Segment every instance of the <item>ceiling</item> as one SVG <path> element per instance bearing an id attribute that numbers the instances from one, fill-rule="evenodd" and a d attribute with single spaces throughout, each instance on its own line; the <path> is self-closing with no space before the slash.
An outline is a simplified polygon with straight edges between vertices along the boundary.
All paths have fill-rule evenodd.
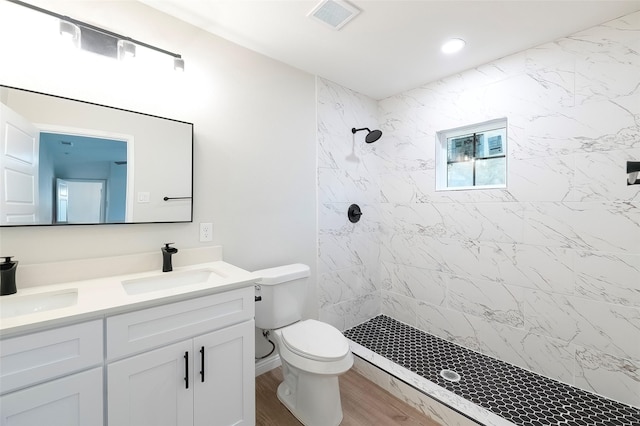
<path id="1" fill-rule="evenodd" d="M 541 0 L 459 1 L 455 0 L 348 0 L 350 4 L 362 11 L 338 32 L 306 16 L 321 0 L 140 0 L 148 5 L 233 42 L 376 99 L 381 99 L 421 85 L 600 24 L 640 9 L 640 0 L 553 1 Z M 454 55 L 445 55 L 440 50 L 441 44 L 450 37 L 458 37 L 467 41 L 466 49 Z"/>

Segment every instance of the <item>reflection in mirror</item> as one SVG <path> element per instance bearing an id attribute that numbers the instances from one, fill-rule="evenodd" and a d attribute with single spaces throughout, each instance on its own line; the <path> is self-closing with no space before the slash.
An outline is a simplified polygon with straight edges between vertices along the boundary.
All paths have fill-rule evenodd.
<path id="1" fill-rule="evenodd" d="M 3 183 L 0 187 L 0 226 L 118 223 L 192 222 L 193 144 L 193 124 L 4 86 L 0 86 L 0 174 Z"/>

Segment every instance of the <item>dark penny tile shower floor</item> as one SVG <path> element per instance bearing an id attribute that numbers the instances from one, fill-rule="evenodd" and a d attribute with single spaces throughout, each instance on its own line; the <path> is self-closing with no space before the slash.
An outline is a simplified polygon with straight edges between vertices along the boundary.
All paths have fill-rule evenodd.
<path id="1" fill-rule="evenodd" d="M 574 425 L 640 426 L 640 409 L 629 406 L 542 376 L 507 363 L 467 349 L 411 327 L 384 315 L 381 315 L 344 332 L 346 337 L 377 354 L 474 403 L 518 425 L 529 426 Z M 441 376 L 441 370 L 452 370 L 459 375 L 459 381 L 450 381 Z M 453 373 L 449 379 L 457 379 Z"/>

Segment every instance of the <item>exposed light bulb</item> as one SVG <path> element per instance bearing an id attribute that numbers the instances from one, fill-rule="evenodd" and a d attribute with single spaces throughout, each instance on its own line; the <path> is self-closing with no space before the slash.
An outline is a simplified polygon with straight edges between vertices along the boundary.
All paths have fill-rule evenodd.
<path id="1" fill-rule="evenodd" d="M 60 20 L 59 25 L 59 32 L 62 37 L 65 41 L 65 44 L 74 46 L 75 47 L 79 47 L 80 43 L 80 28 L 75 24 L 64 20 Z"/>
<path id="2" fill-rule="evenodd" d="M 126 40 L 118 40 L 118 55 L 119 59 L 124 60 L 136 57 L 136 45 L 133 43 Z"/>

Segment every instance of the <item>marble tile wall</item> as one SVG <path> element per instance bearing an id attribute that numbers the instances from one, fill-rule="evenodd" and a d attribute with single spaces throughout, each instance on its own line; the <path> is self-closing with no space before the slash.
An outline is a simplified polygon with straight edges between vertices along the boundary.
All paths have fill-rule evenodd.
<path id="1" fill-rule="evenodd" d="M 640 159 L 640 13 L 635 13 L 573 35 L 391 97 L 378 102 L 318 77 L 318 254 L 320 318 L 343 330 L 382 313 L 464 346 L 573 385 L 640 407 L 640 186 L 625 186 L 625 162 Z M 506 189 L 459 191 L 435 191 L 435 132 L 501 117 L 508 117 L 508 180 Z M 383 139 L 372 145 L 364 144 L 364 133 L 351 136 L 351 127 L 382 128 Z M 356 225 L 347 222 L 346 208 L 355 201 L 363 208 L 363 219 Z"/>
<path id="2" fill-rule="evenodd" d="M 640 406 L 640 186 L 625 186 L 625 161 L 640 159 L 640 16 L 639 12 L 380 101 L 378 118 L 385 135 L 376 150 L 379 178 L 380 268 L 381 308 L 383 313 L 459 344 L 556 379 L 635 406 Z M 502 117 L 508 117 L 508 169 L 506 190 L 435 191 L 435 132 Z"/>
<path id="3" fill-rule="evenodd" d="M 380 313 L 380 222 L 381 218 L 378 155 L 379 143 L 365 144 L 365 131 L 353 135 L 350 129 L 366 127 L 373 130 L 378 128 L 378 107 L 376 101 L 326 80 L 317 78 L 318 194 L 318 282 L 319 318 L 343 330 L 365 321 Z M 359 204 L 363 214 L 356 225 L 348 221 L 347 208 L 354 203 Z"/>

